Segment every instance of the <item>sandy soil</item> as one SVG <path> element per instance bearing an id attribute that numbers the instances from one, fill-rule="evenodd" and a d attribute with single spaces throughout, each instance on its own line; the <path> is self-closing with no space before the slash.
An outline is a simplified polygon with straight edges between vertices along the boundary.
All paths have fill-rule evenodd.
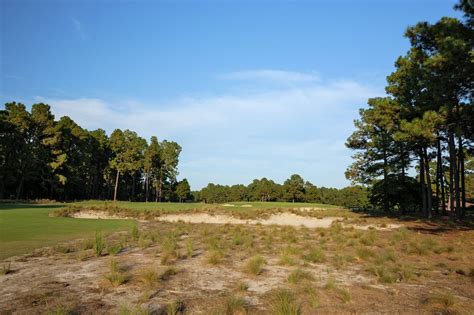
<path id="1" fill-rule="evenodd" d="M 255 224 L 267 225 L 290 226 L 299 227 L 303 226 L 309 228 L 329 228 L 335 222 L 343 221 L 342 217 L 325 217 L 321 218 L 307 217 L 291 213 L 281 213 L 272 215 L 268 218 L 264 219 L 254 219 L 246 220 L 235 218 L 231 216 L 221 215 L 212 215 L 205 213 L 195 213 L 191 214 L 171 214 L 158 217 L 155 220 L 170 222 L 182 222 L 198 224 L 200 223 L 215 224 L 246 224 L 257 225 Z M 96 211 L 82 211 L 74 214 L 73 217 L 77 218 L 96 219 L 121 219 L 117 216 L 109 216 L 106 212 Z M 363 225 L 357 224 L 344 223 L 344 227 L 353 227 L 357 229 L 366 230 L 370 229 L 385 230 L 390 230 L 399 228 L 403 225 L 397 224 L 389 224 L 382 226 L 371 224 Z"/>

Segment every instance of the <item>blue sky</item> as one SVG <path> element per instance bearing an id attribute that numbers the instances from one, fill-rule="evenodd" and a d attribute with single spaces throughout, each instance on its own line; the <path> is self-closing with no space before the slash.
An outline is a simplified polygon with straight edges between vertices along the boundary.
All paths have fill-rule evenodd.
<path id="1" fill-rule="evenodd" d="M 57 118 L 66 114 L 88 129 L 103 128 L 110 132 L 115 128 L 129 128 L 148 138 L 153 135 L 179 142 L 183 148 L 180 165 L 180 178 L 187 177 L 193 189 L 198 189 L 210 182 L 225 184 L 248 183 L 254 178 L 268 177 L 280 182 L 295 172 L 318 186 L 344 187 L 350 183 L 344 178 L 344 171 L 351 162 L 351 153 L 343 144 L 353 129 L 352 121 L 357 117 L 359 108 L 365 106 L 367 98 L 384 94 L 385 77 L 392 71 L 396 57 L 406 52 L 409 42 L 402 36 L 406 27 L 422 20 L 435 21 L 443 16 L 461 16 L 451 8 L 456 2 L 447 0 L 401 1 L 172 1 L 21 1 L 0 0 L 1 41 L 0 102 L 20 101 L 30 105 L 36 102 L 48 102 Z"/>

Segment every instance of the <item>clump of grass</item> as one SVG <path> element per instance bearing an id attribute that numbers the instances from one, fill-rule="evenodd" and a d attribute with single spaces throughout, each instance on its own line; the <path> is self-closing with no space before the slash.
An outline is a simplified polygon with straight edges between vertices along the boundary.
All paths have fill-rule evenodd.
<path id="1" fill-rule="evenodd" d="M 12 271 L 11 267 L 11 263 L 9 262 L 2 264 L 2 266 L 0 268 L 0 275 L 5 275 L 11 273 Z"/>
<path id="2" fill-rule="evenodd" d="M 323 251 L 319 248 L 312 248 L 307 254 L 303 255 L 303 259 L 306 261 L 314 263 L 321 263 L 325 261 L 326 259 Z"/>
<path id="3" fill-rule="evenodd" d="M 292 283 L 293 284 L 297 284 L 304 280 L 306 280 L 310 281 L 314 280 L 314 276 L 308 271 L 307 271 L 299 268 L 294 270 L 289 274 L 288 278 L 288 282 Z"/>
<path id="4" fill-rule="evenodd" d="M 271 305 L 272 314 L 279 315 L 301 315 L 302 313 L 301 304 L 297 303 L 295 297 L 293 293 L 285 289 L 279 289 L 274 293 Z"/>
<path id="5" fill-rule="evenodd" d="M 138 306 L 134 307 L 121 306 L 119 310 L 119 315 L 148 315 L 152 313 L 149 310 L 142 308 Z"/>
<path id="6" fill-rule="evenodd" d="M 260 274 L 263 271 L 263 267 L 266 263 L 265 259 L 262 257 L 258 255 L 255 256 L 249 259 L 245 266 L 245 271 L 256 276 Z"/>
<path id="7" fill-rule="evenodd" d="M 247 283 L 243 282 L 239 282 L 237 285 L 237 290 L 243 292 L 248 290 L 249 289 L 249 285 Z"/>
<path id="8" fill-rule="evenodd" d="M 138 241 L 138 246 L 142 249 L 148 248 L 152 244 L 152 240 L 151 239 L 147 239 L 144 235 L 140 235 Z"/>
<path id="9" fill-rule="evenodd" d="M 115 256 L 120 253 L 123 249 L 123 248 L 122 244 L 118 244 L 114 245 L 111 245 L 107 247 L 107 251 L 110 255 Z"/>
<path id="10" fill-rule="evenodd" d="M 313 287 L 309 286 L 308 286 L 304 288 L 304 294 L 305 292 L 308 296 L 308 302 L 311 308 L 317 308 L 320 306 L 320 302 L 319 297 L 316 291 Z"/>
<path id="11" fill-rule="evenodd" d="M 51 309 L 46 312 L 47 315 L 66 315 L 73 314 L 73 312 L 64 306 L 60 305 Z"/>
<path id="12" fill-rule="evenodd" d="M 225 300 L 223 308 L 223 313 L 227 315 L 242 314 L 247 314 L 249 305 L 245 299 L 241 297 L 234 296 L 230 296 Z"/>
<path id="13" fill-rule="evenodd" d="M 450 292 L 445 292 L 438 291 L 430 293 L 427 297 L 421 300 L 423 304 L 429 305 L 437 309 L 441 309 L 437 313 L 447 314 L 458 313 L 449 311 L 455 309 L 458 302 L 457 298 Z"/>
<path id="14" fill-rule="evenodd" d="M 104 276 L 110 283 L 112 286 L 117 287 L 124 283 L 128 280 L 128 275 L 126 274 L 118 263 L 115 259 L 111 259 L 109 263 L 109 266 L 110 272 Z"/>
<path id="15" fill-rule="evenodd" d="M 393 283 L 397 281 L 397 276 L 393 273 L 385 266 L 381 265 L 382 266 L 372 266 L 368 268 L 367 267 L 367 271 L 377 277 L 378 281 L 384 283 Z"/>
<path id="16" fill-rule="evenodd" d="M 66 245 L 58 245 L 54 247 L 54 250 L 59 253 L 66 254 L 73 252 L 74 250 L 75 249 L 70 246 Z"/>
<path id="17" fill-rule="evenodd" d="M 345 266 L 346 264 L 354 261 L 354 257 L 350 255 L 343 255 L 337 254 L 333 256 L 332 261 L 333 265 L 338 269 L 339 269 Z"/>
<path id="18" fill-rule="evenodd" d="M 178 273 L 177 269 L 173 267 L 169 267 L 161 274 L 159 278 L 161 281 L 165 281 L 169 279 L 173 276 L 177 274 Z"/>
<path id="19" fill-rule="evenodd" d="M 344 303 L 348 303 L 350 302 L 352 298 L 351 294 L 347 289 L 343 288 L 338 288 L 337 287 L 336 292 L 341 299 Z"/>
<path id="20" fill-rule="evenodd" d="M 297 264 L 296 260 L 292 256 L 287 253 L 281 253 L 279 259 L 278 263 L 281 265 L 283 265 L 292 266 Z"/>
<path id="21" fill-rule="evenodd" d="M 186 242 L 186 256 L 189 258 L 193 257 L 194 252 L 193 241 L 192 239 L 187 239 Z"/>
<path id="22" fill-rule="evenodd" d="M 222 261 L 224 257 L 224 255 L 222 251 L 220 250 L 212 250 L 208 252 L 206 260 L 209 264 L 214 265 L 220 264 Z"/>
<path id="23" fill-rule="evenodd" d="M 105 246 L 103 240 L 102 233 L 98 231 L 96 231 L 95 237 L 94 248 L 94 252 L 97 258 L 101 256 Z"/>
<path id="24" fill-rule="evenodd" d="M 375 262 L 378 264 L 383 264 L 390 261 L 392 262 L 396 262 L 397 258 L 395 253 L 393 250 L 389 249 L 385 250 L 384 250 L 378 253 L 376 256 Z"/>
<path id="25" fill-rule="evenodd" d="M 146 285 L 147 287 L 151 288 L 155 286 L 159 280 L 159 275 L 157 271 L 153 268 L 149 268 L 141 271 L 139 275 L 140 281 Z"/>
<path id="26" fill-rule="evenodd" d="M 332 290 L 336 288 L 336 282 L 334 277 L 332 276 L 328 277 L 328 278 L 324 287 L 327 290 Z"/>
<path id="27" fill-rule="evenodd" d="M 360 242 L 364 245 L 369 246 L 374 245 L 374 244 L 377 239 L 377 235 L 375 230 L 371 230 L 366 233 L 360 238 Z"/>
<path id="28" fill-rule="evenodd" d="M 167 305 L 166 314 L 169 315 L 173 315 L 184 314 L 186 307 L 184 301 L 183 301 L 179 299 Z"/>
<path id="29" fill-rule="evenodd" d="M 408 252 L 408 253 L 413 254 L 422 255 L 426 255 L 431 251 L 435 249 L 438 245 L 438 244 L 439 243 L 434 240 L 429 238 L 426 238 L 420 241 L 413 241 L 409 243 Z"/>
<path id="30" fill-rule="evenodd" d="M 94 247 L 94 239 L 86 239 L 82 241 L 81 247 L 83 250 L 87 250 L 95 248 Z"/>
<path id="31" fill-rule="evenodd" d="M 375 252 L 370 249 L 363 247 L 359 247 L 361 248 L 357 248 L 356 253 L 357 257 L 363 260 L 367 260 L 375 256 Z"/>
<path id="32" fill-rule="evenodd" d="M 137 224 L 133 225 L 131 232 L 131 237 L 134 241 L 138 240 L 138 239 L 140 235 L 140 233 L 137 225 L 135 225 Z"/>
<path id="33" fill-rule="evenodd" d="M 344 303 L 347 303 L 351 301 L 351 295 L 349 291 L 347 289 L 339 287 L 336 283 L 335 278 L 331 276 L 329 277 L 328 277 L 327 281 L 324 287 L 326 290 L 330 290 L 335 292 Z"/>

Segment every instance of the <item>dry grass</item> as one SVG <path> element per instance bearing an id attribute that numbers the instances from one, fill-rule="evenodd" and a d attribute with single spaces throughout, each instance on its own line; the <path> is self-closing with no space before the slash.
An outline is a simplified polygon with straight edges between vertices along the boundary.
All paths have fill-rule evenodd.
<path id="1" fill-rule="evenodd" d="M 244 271 L 250 274 L 257 276 L 262 273 L 263 269 L 263 268 L 266 263 L 265 259 L 259 255 L 256 255 L 248 260 L 246 264 L 245 263 Z"/>

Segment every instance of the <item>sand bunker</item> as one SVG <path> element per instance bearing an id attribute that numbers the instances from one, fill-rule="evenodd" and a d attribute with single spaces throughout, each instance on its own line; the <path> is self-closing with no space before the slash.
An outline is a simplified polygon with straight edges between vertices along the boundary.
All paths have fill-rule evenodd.
<path id="1" fill-rule="evenodd" d="M 330 227 L 334 221 L 341 219 L 337 217 L 313 218 L 305 217 L 290 213 L 282 213 L 273 215 L 265 219 L 253 219 L 245 220 L 223 215 L 211 215 L 204 213 L 198 214 L 173 214 L 160 217 L 156 219 L 162 221 L 174 222 L 181 221 L 189 223 L 227 224 L 251 224 L 274 225 L 303 226 L 310 228 L 315 228 L 319 227 L 324 228 Z"/>
<path id="2" fill-rule="evenodd" d="M 186 223 L 199 224 L 203 223 L 208 224 L 248 224 L 257 225 L 255 224 L 268 225 L 289 226 L 313 228 L 329 228 L 333 222 L 341 222 L 343 226 L 348 228 L 353 227 L 357 229 L 366 230 L 372 229 L 381 230 L 390 230 L 399 228 L 403 225 L 393 224 L 381 225 L 371 224 L 361 225 L 348 223 L 341 217 L 327 217 L 319 218 L 303 216 L 291 213 L 281 213 L 272 215 L 264 219 L 241 219 L 226 215 L 217 214 L 213 215 L 205 213 L 194 213 L 190 214 L 170 214 L 157 217 L 153 220 L 169 222 L 176 222 L 180 221 Z M 135 219 L 131 217 L 122 217 L 114 215 L 110 215 L 103 211 L 81 211 L 71 215 L 75 218 L 88 219 Z"/>

